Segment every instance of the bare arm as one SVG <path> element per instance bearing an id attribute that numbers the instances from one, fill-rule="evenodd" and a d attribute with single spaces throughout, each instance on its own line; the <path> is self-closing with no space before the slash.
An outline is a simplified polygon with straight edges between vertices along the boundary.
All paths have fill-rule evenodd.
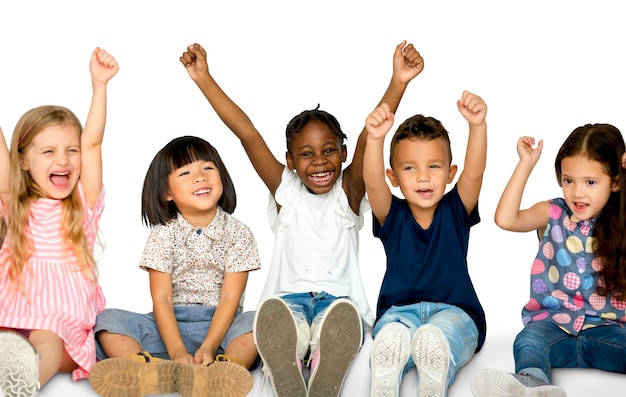
<path id="1" fill-rule="evenodd" d="M 457 184 L 458 192 L 468 214 L 472 212 L 477 204 L 480 192 L 482 186 L 483 176 L 486 166 L 487 138 L 487 127 L 486 120 L 487 106 L 482 98 L 467 91 L 464 91 L 461 99 L 457 102 L 457 106 L 464 118 L 468 121 L 469 127 L 469 134 L 465 158 L 465 163 Z"/>
<path id="2" fill-rule="evenodd" d="M 172 281 L 170 273 L 161 272 L 153 269 L 149 269 L 150 289 L 153 302 L 153 311 L 158 331 L 164 343 L 171 360 L 176 362 L 189 364 L 193 363 L 193 357 L 187 351 L 180 334 L 177 321 L 175 317 L 172 299 Z"/>
<path id="3" fill-rule="evenodd" d="M 230 272 L 225 274 L 224 282 L 220 294 L 220 299 L 215 311 L 207 334 L 201 346 L 195 354 L 194 359 L 195 363 L 205 365 L 215 360 L 214 356 L 225 336 L 234 319 L 239 306 L 239 303 L 247 283 L 248 276 L 248 272 Z"/>
<path id="4" fill-rule="evenodd" d="M 364 153 L 363 178 L 371 209 L 373 214 L 381 225 L 385 222 L 387 216 L 391 205 L 392 194 L 385 178 L 384 149 L 384 143 L 385 137 L 393 125 L 394 119 L 394 115 L 390 110 L 388 105 L 384 103 L 370 114 L 366 120 L 365 129 L 368 135 Z"/>
<path id="5" fill-rule="evenodd" d="M 191 78 L 195 82 L 220 118 L 226 125 L 240 140 L 255 170 L 273 196 L 280 183 L 284 165 L 277 160 L 268 147 L 266 143 L 249 118 L 226 94 L 216 82 L 210 74 L 206 57 L 206 51 L 198 44 L 191 44 L 180 58 L 181 63 L 185 66 Z"/>
<path id="6" fill-rule="evenodd" d="M 102 187 L 102 154 L 101 150 L 106 120 L 106 90 L 108 81 L 116 74 L 119 68 L 114 58 L 102 49 L 96 47 L 91 56 L 90 67 L 93 91 L 91 104 L 84 130 L 81 136 L 81 179 L 89 208 L 93 208 Z"/>
<path id="7" fill-rule="evenodd" d="M 8 204 L 8 197 L 10 189 L 10 155 L 9 150 L 2 130 L 0 127 L 0 198 L 4 204 Z"/>
<path id="8" fill-rule="evenodd" d="M 517 148 L 520 159 L 511 177 L 506 186 L 497 206 L 495 213 L 495 223 L 501 228 L 505 230 L 519 232 L 526 232 L 534 230 L 543 230 L 548 222 L 548 209 L 549 203 L 545 201 L 540 202 L 525 210 L 520 209 L 523 192 L 528 179 L 541 154 L 543 142 L 539 142 L 534 150 L 532 146 L 535 142 L 534 138 L 530 137 L 522 137 L 518 140 Z"/>
<path id="9" fill-rule="evenodd" d="M 414 48 L 413 44 L 406 45 L 406 41 L 404 41 L 395 47 L 393 61 L 393 72 L 391 80 L 387 89 L 377 106 L 386 103 L 390 112 L 395 113 L 408 84 L 408 83 L 422 71 L 424 67 L 424 62 L 419 52 Z M 352 209 L 356 213 L 358 213 L 360 203 L 365 193 L 365 184 L 363 178 L 364 155 L 367 138 L 367 131 L 364 127 L 358 138 L 351 164 L 344 170 L 343 184 Z"/>

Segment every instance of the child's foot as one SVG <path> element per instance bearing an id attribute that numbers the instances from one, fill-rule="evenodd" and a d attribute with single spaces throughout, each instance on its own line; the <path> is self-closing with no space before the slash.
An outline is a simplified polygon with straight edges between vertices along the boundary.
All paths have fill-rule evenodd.
<path id="1" fill-rule="evenodd" d="M 302 363 L 297 357 L 297 334 L 295 318 L 287 305 L 281 298 L 271 297 L 264 301 L 257 310 L 254 323 L 254 339 L 264 366 L 263 371 L 268 375 L 276 397 L 307 397 L 307 390 L 302 373 Z"/>
<path id="2" fill-rule="evenodd" d="M 359 351 L 362 343 L 363 331 L 359 312 L 354 305 L 348 299 L 339 299 L 332 303 L 328 308 L 320 324 L 320 332 L 318 348 L 311 351 L 310 365 L 311 375 L 308 386 L 309 392 L 308 397 L 335 397 L 339 396 L 342 385 L 349 368 Z"/>
<path id="3" fill-rule="evenodd" d="M 216 361 L 208 366 L 194 365 L 190 364 L 186 365 L 180 365 L 178 369 L 175 382 L 178 393 L 184 397 L 245 397 L 252 388 L 253 384 L 253 378 L 250 372 L 242 365 L 232 361 L 224 360 L 226 361 Z"/>
<path id="4" fill-rule="evenodd" d="M 97 363 L 90 372 L 89 381 L 93 389 L 100 395 L 106 397 L 138 397 L 155 394 L 164 394 L 176 392 L 176 387 L 174 381 L 179 364 L 173 361 L 156 358 L 144 351 L 126 358 L 108 358 Z"/>
<path id="5" fill-rule="evenodd" d="M 16 396 L 30 397 L 37 396 L 39 388 L 38 383 L 38 355 L 32 344 L 25 338 L 16 332 L 8 331 L 0 331 L 0 393 L 3 393 L 4 397 L 12 397 Z"/>
<path id="6" fill-rule="evenodd" d="M 486 369 L 478 372 L 473 376 L 471 383 L 471 391 L 475 397 L 513 397 L 517 396 L 522 397 L 566 397 L 565 391 L 561 388 L 545 382 L 530 374 L 514 374 L 494 369 Z"/>
<path id="7" fill-rule="evenodd" d="M 418 378 L 417 397 L 442 397 L 446 396 L 450 356 L 451 355 L 447 339 L 441 330 L 432 325 L 426 324 L 419 327 L 413 337 L 411 351 L 412 357 L 418 372 Z"/>
<path id="8" fill-rule="evenodd" d="M 400 323 L 394 322 L 386 325 L 381 329 L 374 340 L 371 351 L 370 363 L 371 367 L 371 397 L 400 397 L 400 383 L 404 368 L 408 360 L 410 352 L 410 335 L 407 327 Z"/>

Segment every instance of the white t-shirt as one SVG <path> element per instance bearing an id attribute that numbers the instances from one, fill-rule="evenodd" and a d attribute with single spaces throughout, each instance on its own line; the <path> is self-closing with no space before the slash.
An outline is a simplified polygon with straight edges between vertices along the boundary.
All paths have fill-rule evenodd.
<path id="1" fill-rule="evenodd" d="M 273 254 L 265 287 L 261 296 L 262 300 L 270 296 L 280 296 L 293 293 L 316 292 L 324 291 L 338 297 L 348 296 L 358 308 L 365 325 L 371 327 L 375 317 L 369 306 L 363 286 L 358 263 L 359 231 L 364 225 L 363 212 L 369 210 L 369 204 L 364 197 L 357 216 L 350 207 L 347 197 L 342 187 L 342 175 L 330 192 L 320 195 L 310 193 L 295 173 L 285 167 L 280 185 L 277 190 L 274 198 L 270 198 L 268 213 L 271 228 L 275 235 Z M 277 202 L 281 209 L 277 213 Z"/>

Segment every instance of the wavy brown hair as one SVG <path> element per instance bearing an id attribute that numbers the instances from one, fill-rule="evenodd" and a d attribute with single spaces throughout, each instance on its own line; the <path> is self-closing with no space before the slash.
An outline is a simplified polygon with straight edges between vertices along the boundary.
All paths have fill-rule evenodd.
<path id="1" fill-rule="evenodd" d="M 82 126 L 75 114 L 65 107 L 48 105 L 31 109 L 22 116 L 16 125 L 11 141 L 10 154 L 10 187 L 8 209 L 8 225 L 0 226 L 0 243 L 5 242 L 8 246 L 8 253 L 0 258 L 0 266 L 10 266 L 8 273 L 11 283 L 24 293 L 21 279 L 33 250 L 32 240 L 29 236 L 28 223 L 30 204 L 40 198 L 44 197 L 44 193 L 32 178 L 29 172 L 21 168 L 20 159 L 36 136 L 43 130 L 49 127 L 65 124 L 73 126 L 79 135 L 82 134 Z M 78 270 L 82 271 L 88 279 L 96 282 L 95 262 L 91 253 L 93 247 L 89 247 L 83 227 L 83 206 L 79 197 L 77 186 L 70 195 L 63 200 L 63 208 L 61 224 L 62 236 L 65 242 L 65 250 L 75 255 L 78 261 Z M 8 233 L 9 238 L 4 241 Z"/>
<path id="2" fill-rule="evenodd" d="M 561 186 L 561 162 L 565 157 L 584 156 L 603 165 L 607 174 L 615 181 L 620 184 L 620 190 L 611 193 L 607 202 L 598 216 L 591 235 L 595 238 L 594 245 L 598 256 L 602 261 L 602 270 L 598 273 L 603 281 L 598 283 L 597 293 L 603 296 L 610 296 L 620 300 L 626 300 L 626 187 L 624 183 L 625 173 L 622 163 L 622 157 L 626 151 L 626 146 L 621 132 L 611 124 L 588 124 L 576 128 L 568 137 L 561 147 L 555 160 L 555 168 L 558 182 Z"/>

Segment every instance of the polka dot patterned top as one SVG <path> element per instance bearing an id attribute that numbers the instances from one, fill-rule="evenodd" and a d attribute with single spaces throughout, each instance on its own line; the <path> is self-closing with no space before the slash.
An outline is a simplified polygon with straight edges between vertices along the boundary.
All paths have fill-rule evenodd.
<path id="1" fill-rule="evenodd" d="M 561 327 L 564 331 L 575 335 L 582 330 L 592 327 L 604 325 L 623 325 L 626 320 L 626 302 L 617 301 L 609 296 L 600 296 L 597 292 L 598 283 L 603 283 L 598 274 L 602 266 L 593 249 L 593 239 L 591 233 L 596 218 L 586 221 L 579 221 L 573 215 L 563 199 L 558 198 L 550 201 L 549 220 L 536 257 L 531 269 L 531 282 L 530 299 L 523 309 L 522 314 L 524 324 L 534 321 L 552 321 Z"/>

